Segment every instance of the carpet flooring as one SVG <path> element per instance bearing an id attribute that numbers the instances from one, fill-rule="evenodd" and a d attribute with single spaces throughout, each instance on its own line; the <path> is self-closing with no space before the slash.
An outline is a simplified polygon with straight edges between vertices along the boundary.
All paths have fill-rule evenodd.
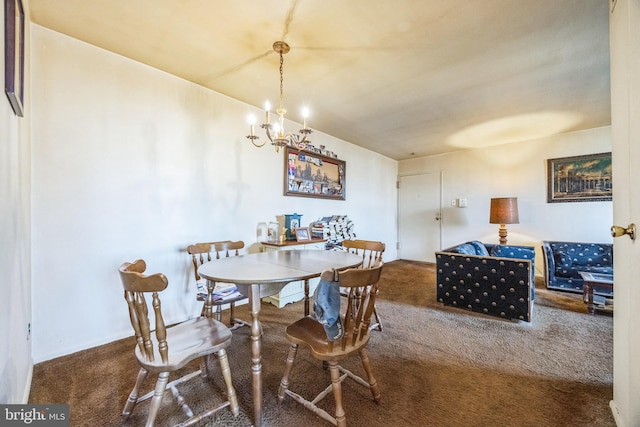
<path id="1" fill-rule="evenodd" d="M 382 402 L 376 405 L 367 389 L 348 379 L 343 386 L 344 405 L 349 426 L 564 426 L 616 426 L 609 407 L 613 389 L 613 317 L 605 314 L 589 315 L 580 295 L 547 290 L 542 283 L 537 283 L 532 323 L 503 320 L 441 305 L 435 301 L 435 265 L 408 261 L 386 262 L 382 275 L 378 305 L 384 328 L 383 332 L 373 331 L 368 349 L 371 362 L 382 393 Z M 123 421 L 120 414 L 139 370 L 133 353 L 134 339 L 128 338 L 38 364 L 34 367 L 30 404 L 69 403 L 72 426 L 144 426 L 149 402 L 138 404 L 129 420 Z M 261 316 L 263 328 L 263 426 L 323 426 L 328 424 L 288 397 L 278 405 L 277 391 L 289 347 L 282 330 L 304 313 L 301 301 L 280 309 L 263 302 Z M 234 384 L 240 401 L 240 415 L 234 419 L 227 409 L 200 425 L 249 426 L 252 422 L 250 351 L 249 328 L 236 329 L 228 351 Z M 305 351 L 300 349 L 291 377 L 291 388 L 304 396 L 313 396 L 329 384 L 328 372 Z M 221 398 L 222 382 L 212 364 L 213 380 L 197 379 L 181 387 L 183 394 L 196 410 Z M 155 425 L 174 425 L 185 418 L 168 393 Z M 333 400 L 330 395 L 320 405 L 333 414 Z M 358 373 L 362 373 L 358 359 L 344 365 Z M 237 307 L 239 317 L 249 319 L 247 307 Z M 149 378 L 146 385 L 150 391 L 156 379 Z M 121 316 L 128 315 L 124 300 Z"/>

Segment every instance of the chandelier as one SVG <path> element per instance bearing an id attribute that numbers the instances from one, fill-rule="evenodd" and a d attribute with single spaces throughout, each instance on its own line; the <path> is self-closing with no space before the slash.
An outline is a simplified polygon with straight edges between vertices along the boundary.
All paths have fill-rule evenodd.
<path id="1" fill-rule="evenodd" d="M 273 45 L 273 50 L 279 54 L 280 62 L 280 91 L 279 106 L 276 112 L 278 114 L 277 123 L 273 124 L 269 122 L 270 110 L 271 106 L 268 100 L 265 104 L 265 123 L 259 126 L 265 130 L 268 141 L 274 146 L 276 152 L 278 152 L 280 147 L 291 146 L 295 146 L 299 148 L 304 148 L 308 135 L 313 131 L 307 127 L 306 120 L 308 113 L 308 109 L 303 108 L 303 128 L 297 133 L 285 133 L 284 126 L 284 116 L 287 111 L 284 107 L 283 102 L 283 55 L 290 51 L 290 47 L 285 41 L 276 41 Z M 267 139 L 260 144 L 255 142 L 260 138 L 254 132 L 255 117 L 250 116 L 250 134 L 246 136 L 256 148 L 266 145 Z"/>

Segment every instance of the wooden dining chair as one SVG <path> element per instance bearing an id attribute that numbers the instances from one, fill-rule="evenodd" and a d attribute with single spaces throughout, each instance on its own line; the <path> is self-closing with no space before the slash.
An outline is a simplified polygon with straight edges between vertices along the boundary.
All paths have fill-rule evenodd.
<path id="1" fill-rule="evenodd" d="M 385 248 L 385 244 L 379 241 L 359 240 L 345 240 L 341 243 L 347 251 L 361 256 L 363 261 L 359 268 L 371 268 L 382 262 L 382 258 Z M 383 326 L 376 306 L 374 308 L 374 315 L 375 321 L 369 326 L 373 329 L 376 329 L 382 332 Z M 348 292 L 342 289 L 341 295 L 346 298 Z M 358 304 L 358 299 L 354 298 L 354 304 Z"/>
<path id="2" fill-rule="evenodd" d="M 230 329 L 222 323 L 210 318 L 198 317 L 170 327 L 166 327 L 161 308 L 160 292 L 167 288 L 168 280 L 163 274 L 143 275 L 147 265 L 142 259 L 131 263 L 125 262 L 118 268 L 124 289 L 124 294 L 129 310 L 129 315 L 136 339 L 135 355 L 140 366 L 136 382 L 128 398 L 122 414 L 125 419 L 129 417 L 136 404 L 151 398 L 146 426 L 153 426 L 161 405 L 166 389 L 170 390 L 188 418 L 183 425 L 191 425 L 213 415 L 227 406 L 235 417 L 239 414 L 239 408 L 236 393 L 232 383 L 230 369 L 226 349 L 230 344 L 232 335 Z M 219 362 L 226 389 L 226 400 L 214 407 L 195 414 L 177 389 L 178 385 L 200 376 L 206 378 L 209 374 L 206 363 L 207 356 L 214 354 Z M 169 382 L 170 374 L 184 367 L 190 362 L 200 357 L 200 369 Z M 149 372 L 159 375 L 154 390 L 139 398 L 140 389 Z M 154 314 L 153 324 L 149 317 L 150 311 Z M 148 306 L 147 297 L 152 303 Z"/>
<path id="3" fill-rule="evenodd" d="M 324 326 L 315 317 L 307 316 L 286 327 L 286 336 L 291 344 L 286 361 L 285 371 L 280 383 L 277 399 L 282 402 L 286 394 L 320 417 L 340 427 L 346 426 L 346 417 L 342 402 L 342 382 L 347 378 L 351 378 L 359 384 L 369 388 L 376 403 L 380 402 L 381 396 L 378 385 L 373 375 L 366 349 L 370 335 L 370 320 L 374 309 L 378 283 L 383 266 L 382 262 L 368 269 L 349 269 L 341 271 L 330 270 L 322 273 L 320 287 L 323 281 L 338 281 L 341 288 L 348 289 L 348 303 L 340 316 L 342 324 L 343 337 L 335 341 L 330 340 Z M 314 398 L 309 400 L 289 389 L 290 377 L 299 346 L 309 349 L 313 357 L 329 367 L 331 384 Z M 366 381 L 354 373 L 343 368 L 338 363 L 355 355 L 359 356 L 367 377 Z M 335 417 L 316 405 L 332 391 L 335 403 Z M 354 306 L 351 301 L 359 294 L 363 301 L 358 306 L 356 314 L 351 312 Z M 319 298 L 316 293 L 316 303 Z M 336 295 L 338 302 L 340 297 Z"/>
<path id="4" fill-rule="evenodd" d="M 199 265 L 222 257 L 239 256 L 239 250 L 244 248 L 244 241 L 239 241 L 235 242 L 231 241 L 218 241 L 220 242 L 199 243 L 188 246 L 187 252 L 191 255 L 195 280 L 198 288 L 207 290 L 205 294 L 198 292 L 198 299 L 204 302 L 201 315 L 207 317 L 213 317 L 213 307 L 216 307 L 216 319 L 222 322 L 222 306 L 228 303 L 230 314 L 230 327 L 233 330 L 241 326 L 251 326 L 248 322 L 235 317 L 235 303 L 249 298 L 235 291 L 230 295 L 224 296 L 215 294 L 229 288 L 222 283 L 217 284 L 210 282 L 203 278 L 198 274 Z M 235 284 L 231 287 L 235 288 Z"/>

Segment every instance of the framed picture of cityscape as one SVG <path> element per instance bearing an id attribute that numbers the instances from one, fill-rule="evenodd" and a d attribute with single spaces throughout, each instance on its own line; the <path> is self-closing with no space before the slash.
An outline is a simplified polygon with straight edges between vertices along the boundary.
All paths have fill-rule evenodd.
<path id="1" fill-rule="evenodd" d="M 612 201 L 612 171 L 611 152 L 552 159 L 547 159 L 547 203 L 566 202 Z"/>
<path id="2" fill-rule="evenodd" d="M 284 195 L 291 196 L 312 197 L 339 200 L 345 200 L 346 165 L 345 161 L 308 151 L 301 150 L 286 146 L 285 155 L 285 166 Z"/>

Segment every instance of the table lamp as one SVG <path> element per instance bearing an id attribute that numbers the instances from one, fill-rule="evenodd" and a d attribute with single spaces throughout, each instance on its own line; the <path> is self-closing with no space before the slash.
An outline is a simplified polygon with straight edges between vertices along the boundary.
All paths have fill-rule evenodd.
<path id="1" fill-rule="evenodd" d="M 499 240 L 500 244 L 507 244 L 507 233 L 506 224 L 515 224 L 519 223 L 517 197 L 509 197 L 505 198 L 491 198 L 490 217 L 490 224 L 500 224 L 499 233 Z"/>

